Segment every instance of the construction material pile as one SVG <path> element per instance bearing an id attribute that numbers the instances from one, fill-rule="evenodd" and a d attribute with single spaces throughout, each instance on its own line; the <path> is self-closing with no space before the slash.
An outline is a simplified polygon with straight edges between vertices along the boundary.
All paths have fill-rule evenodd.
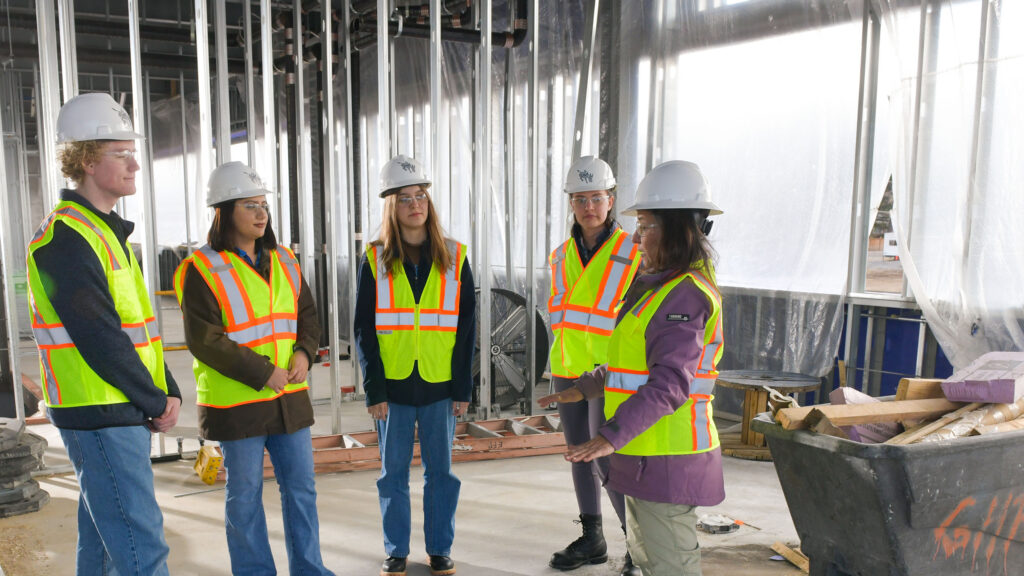
<path id="1" fill-rule="evenodd" d="M 0 419 L 0 518 L 3 518 L 38 511 L 49 501 L 49 494 L 40 488 L 37 482 L 31 478 L 32 471 L 40 468 L 42 456 L 48 442 L 42 437 L 24 430 L 24 425 L 16 420 Z"/>
<path id="2" fill-rule="evenodd" d="M 985 435 L 1024 429 L 1024 352 L 992 352 L 982 356 L 969 366 L 946 380 L 907 378 L 901 380 L 895 398 L 889 401 L 874 398 L 850 388 L 841 387 L 829 394 L 832 404 L 777 410 L 775 420 L 784 428 L 790 430 L 803 429 L 864 443 L 907 444 L 938 441 L 973 435 Z"/>

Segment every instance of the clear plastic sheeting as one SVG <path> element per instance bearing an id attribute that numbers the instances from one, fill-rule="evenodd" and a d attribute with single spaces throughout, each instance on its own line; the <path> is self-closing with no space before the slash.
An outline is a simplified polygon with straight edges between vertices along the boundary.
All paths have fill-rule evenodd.
<path id="1" fill-rule="evenodd" d="M 637 184 L 650 167 L 674 158 L 698 162 L 708 179 L 714 199 L 723 208 L 710 237 L 719 255 L 718 278 L 725 297 L 727 352 L 722 367 L 795 371 L 820 376 L 832 368 L 842 329 L 843 300 L 847 281 L 861 44 L 860 3 L 832 3 L 826 8 L 815 3 L 766 1 L 718 7 L 683 0 L 623 4 L 620 15 L 622 32 L 619 155 L 620 206 L 628 206 Z M 761 12 L 774 14 L 775 22 L 758 16 Z"/>
<path id="2" fill-rule="evenodd" d="M 982 1 L 926 2 L 920 7 L 904 7 L 902 2 L 881 2 L 881 13 L 897 64 L 891 101 L 891 161 L 894 173 L 894 219 L 905 276 L 935 336 L 953 365 L 962 368 L 987 351 L 1024 349 L 1024 315 L 1020 306 L 1024 290 L 1024 229 L 1021 225 L 1024 201 L 1019 185 L 1024 179 L 1024 112 L 1018 102 L 1024 87 L 1024 41 L 1019 33 L 1024 25 L 1024 6 L 1019 2 Z"/>

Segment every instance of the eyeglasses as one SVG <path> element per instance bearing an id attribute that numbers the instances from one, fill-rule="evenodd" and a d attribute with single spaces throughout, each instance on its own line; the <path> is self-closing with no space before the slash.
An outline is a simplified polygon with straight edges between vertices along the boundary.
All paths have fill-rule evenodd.
<path id="1" fill-rule="evenodd" d="M 133 150 L 121 150 L 117 151 L 104 152 L 104 155 L 125 161 L 130 160 L 136 160 L 137 151 Z"/>
<path id="2" fill-rule="evenodd" d="M 640 237 L 644 237 L 648 234 L 653 230 L 659 228 L 659 225 L 655 223 L 649 224 L 636 224 L 636 232 Z"/>
<path id="3" fill-rule="evenodd" d="M 246 210 L 255 212 L 258 209 L 262 209 L 263 212 L 269 213 L 270 205 L 266 202 L 262 202 L 248 201 L 241 204 Z"/>
<path id="4" fill-rule="evenodd" d="M 408 207 L 412 206 L 414 202 L 418 204 L 419 203 L 423 203 L 427 201 L 427 194 L 423 193 L 412 196 L 398 196 L 397 201 L 402 205 Z"/>
<path id="5" fill-rule="evenodd" d="M 588 204 L 592 205 L 596 207 L 600 205 L 610 197 L 607 195 L 600 195 L 588 198 L 586 197 L 575 197 L 571 199 L 572 204 L 579 208 L 584 209 L 586 208 Z"/>

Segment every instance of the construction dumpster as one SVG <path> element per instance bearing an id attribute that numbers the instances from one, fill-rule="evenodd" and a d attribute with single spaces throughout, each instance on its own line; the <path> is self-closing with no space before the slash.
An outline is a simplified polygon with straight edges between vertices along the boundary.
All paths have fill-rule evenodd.
<path id="1" fill-rule="evenodd" d="M 898 445 L 864 444 L 803 430 L 787 431 L 763 414 L 754 419 L 752 428 L 766 437 L 794 524 L 800 537 L 802 550 L 810 559 L 810 576 L 959 575 L 1024 576 L 1024 431 L 954 439 L 937 443 Z"/>

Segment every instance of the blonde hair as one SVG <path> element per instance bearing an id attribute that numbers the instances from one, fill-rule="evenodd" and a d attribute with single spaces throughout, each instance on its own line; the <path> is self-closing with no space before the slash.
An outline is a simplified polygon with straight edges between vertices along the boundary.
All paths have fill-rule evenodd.
<path id="1" fill-rule="evenodd" d="M 85 165 L 91 163 L 98 162 L 107 142 L 102 140 L 89 140 L 64 143 L 57 153 L 63 175 L 80 185 L 85 176 Z"/>
<path id="2" fill-rule="evenodd" d="M 372 244 L 382 247 L 380 254 L 382 259 L 392 267 L 401 266 L 405 258 L 401 237 L 401 231 L 397 213 L 398 207 L 397 194 L 392 194 L 385 197 L 384 212 L 380 235 Z M 433 203 L 425 185 L 418 185 L 427 198 L 427 217 L 425 223 L 427 234 L 430 243 L 432 263 L 442 271 L 447 270 L 454 265 L 446 244 L 446 239 Z"/>

